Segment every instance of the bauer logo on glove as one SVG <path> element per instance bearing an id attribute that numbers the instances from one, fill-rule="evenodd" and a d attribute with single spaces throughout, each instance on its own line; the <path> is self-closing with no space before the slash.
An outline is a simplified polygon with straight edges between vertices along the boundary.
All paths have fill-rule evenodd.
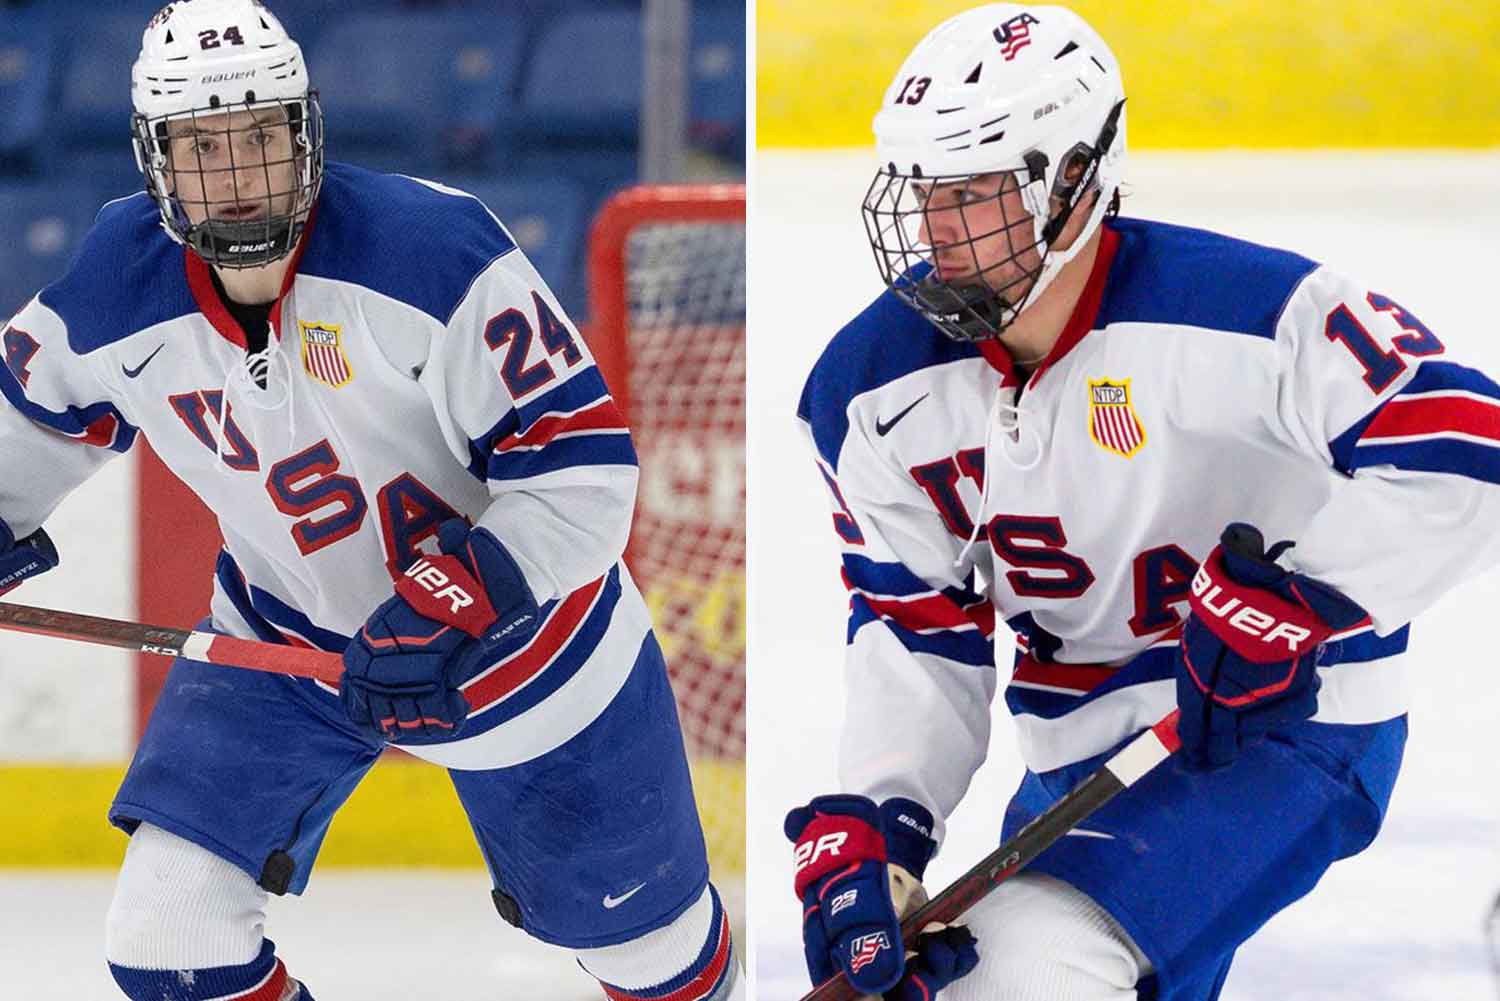
<path id="1" fill-rule="evenodd" d="M 443 524 L 438 532 L 442 555 L 419 557 L 395 583 L 395 594 L 378 607 L 344 653 L 345 672 L 339 696 L 352 723 L 390 742 L 449 739 L 460 732 L 470 709 L 461 687 L 493 661 L 498 641 L 536 622 L 538 608 L 518 566 L 500 542 L 483 528 L 473 528 L 455 518 Z"/>
<path id="2" fill-rule="evenodd" d="M 1245 743 L 1276 728 L 1306 719 L 1316 713 L 1320 684 L 1316 661 L 1322 645 L 1333 635 L 1367 620 L 1365 610 L 1328 584 L 1279 565 L 1275 560 L 1293 546 L 1289 541 L 1266 547 L 1262 534 L 1251 525 L 1236 523 L 1225 528 L 1220 541 L 1193 577 L 1189 616 L 1183 628 L 1176 671 L 1176 686 L 1180 716 L 1177 730 L 1186 758 L 1206 767 L 1225 767 L 1237 757 Z"/>
<path id="3" fill-rule="evenodd" d="M 1279 601 L 1266 594 L 1264 604 L 1275 607 L 1272 612 L 1250 605 L 1252 591 L 1247 589 L 1232 595 L 1230 589 L 1216 581 L 1205 563 L 1197 569 L 1191 583 L 1194 611 L 1224 620 L 1224 625 L 1243 633 L 1269 648 L 1263 648 L 1226 632 L 1225 637 L 1242 656 L 1260 660 L 1283 659 L 1282 645 L 1290 655 L 1300 653 L 1305 643 L 1314 636 L 1314 629 L 1297 623 L 1316 618 L 1304 609 Z M 1327 629 L 1319 629 L 1320 634 L 1327 635 Z"/>

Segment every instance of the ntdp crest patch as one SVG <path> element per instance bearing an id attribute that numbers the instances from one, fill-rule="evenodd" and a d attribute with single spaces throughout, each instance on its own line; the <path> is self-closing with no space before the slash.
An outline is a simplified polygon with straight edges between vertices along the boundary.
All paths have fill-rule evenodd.
<path id="1" fill-rule="evenodd" d="M 1130 396 L 1130 379 L 1115 381 L 1105 379 L 1095 380 L 1089 381 L 1090 401 L 1090 436 L 1101 448 L 1129 459 L 1144 446 L 1146 438 L 1144 427 L 1134 411 Z"/>
<path id="2" fill-rule="evenodd" d="M 353 373 L 341 343 L 341 327 L 337 325 L 299 321 L 302 341 L 301 357 L 305 371 L 314 379 L 335 388 L 340 388 L 352 380 Z"/>

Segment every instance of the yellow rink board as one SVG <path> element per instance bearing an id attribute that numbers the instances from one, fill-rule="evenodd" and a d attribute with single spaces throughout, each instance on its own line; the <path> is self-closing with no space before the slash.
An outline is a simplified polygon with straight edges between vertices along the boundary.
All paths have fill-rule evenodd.
<path id="1" fill-rule="evenodd" d="M 479 867 L 483 864 L 446 772 L 434 766 L 389 759 L 378 762 L 334 820 L 318 860 L 318 866 L 398 867 L 403 866 Z M 47 867 L 114 867 L 122 860 L 127 838 L 106 821 L 108 806 L 125 772 L 123 766 L 13 765 L 0 767 L 0 866 Z M 695 762 L 693 778 L 709 844 L 710 865 L 716 873 L 744 872 L 744 772 L 743 763 Z"/>
<path id="2" fill-rule="evenodd" d="M 1500 4 L 1492 0 L 1318 0 L 1312 3 L 1268 4 L 1246 0 L 1082 0 L 1068 5 L 1096 27 L 1120 59 L 1128 97 L 1130 144 L 1136 148 L 1483 147 L 1500 144 Z M 905 55 L 928 30 L 974 3 L 951 0 L 827 0 L 759 0 L 757 7 L 757 139 L 759 146 L 805 148 L 869 145 L 871 119 Z"/>

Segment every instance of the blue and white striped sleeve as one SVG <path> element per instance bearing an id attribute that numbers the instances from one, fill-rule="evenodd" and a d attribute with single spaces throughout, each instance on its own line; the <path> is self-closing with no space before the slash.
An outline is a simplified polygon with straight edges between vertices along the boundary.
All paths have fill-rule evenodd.
<path id="1" fill-rule="evenodd" d="M 463 443 L 471 473 L 485 482 L 494 500 L 478 522 L 493 532 L 517 560 L 539 602 L 571 592 L 606 573 L 623 555 L 634 509 L 639 467 L 627 427 L 582 337 L 519 249 L 495 259 L 477 279 L 434 344 L 424 377 L 455 437 Z"/>
<path id="2" fill-rule="evenodd" d="M 849 423 L 839 400 L 821 397 L 815 372 L 799 414 L 826 484 L 840 547 L 843 581 L 849 593 L 844 724 L 838 760 L 843 789 L 879 800 L 899 795 L 925 804 L 938 820 L 935 836 L 941 839 L 944 818 L 956 807 L 986 755 L 990 734 L 990 707 L 997 685 L 993 648 L 994 614 L 988 597 L 977 590 L 972 560 L 958 568 L 953 564 L 963 548 L 916 482 L 879 455 L 859 427 Z"/>
<path id="3" fill-rule="evenodd" d="M 64 321 L 39 299 L 34 299 L 0 330 L 0 398 L 0 516 L 19 539 L 39 528 L 63 497 L 109 460 L 131 448 L 138 431 L 114 404 L 110 391 L 97 378 L 88 359 L 71 350 Z"/>
<path id="4" fill-rule="evenodd" d="M 1296 442 L 1336 470 L 1329 502 L 1318 512 L 1288 557 L 1296 568 L 1337 586 L 1369 611 L 1379 634 L 1388 634 L 1408 622 L 1458 584 L 1500 561 L 1500 383 L 1454 356 L 1440 338 L 1400 303 L 1322 268 L 1307 278 L 1288 304 L 1277 330 L 1281 421 Z"/>

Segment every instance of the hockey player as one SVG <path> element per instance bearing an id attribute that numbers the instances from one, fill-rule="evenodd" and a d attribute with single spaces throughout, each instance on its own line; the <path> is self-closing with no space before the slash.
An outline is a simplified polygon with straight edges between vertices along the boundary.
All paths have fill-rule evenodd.
<path id="1" fill-rule="evenodd" d="M 860 992 L 902 999 L 1045 1001 L 1203 1000 L 1218 997 L 1236 948 L 1272 915 L 1307 892 L 1333 861 L 1362 850 L 1380 829 L 1407 732 L 1399 676 L 1409 621 L 1457 583 L 1494 562 L 1500 545 L 1500 384 L 1452 359 L 1440 338 L 1397 301 L 1303 257 L 1205 232 L 1118 216 L 1127 129 L 1119 64 L 1095 32 L 1065 8 L 993 4 L 954 17 L 925 37 L 900 69 L 875 120 L 878 170 L 863 205 L 866 229 L 888 290 L 836 335 L 808 378 L 799 411 L 830 489 L 851 607 L 841 789 L 788 815 L 809 971 L 817 982 L 843 969 Z M 991 634 L 1012 629 L 1018 646 L 1005 695 L 1028 771 L 1003 816 L 1008 838 L 1142 730 L 1178 708 L 1183 749 L 967 913 L 965 924 L 924 937 L 909 957 L 900 948 L 898 917 L 921 899 L 922 874 L 985 752 L 997 672 Z"/>
<path id="2" fill-rule="evenodd" d="M 448 769 L 493 880 L 493 900 L 503 919 L 572 952 L 612 999 L 743 997 L 725 915 L 712 887 L 667 672 L 643 602 L 622 563 L 638 475 L 630 438 L 583 341 L 503 226 L 472 196 L 434 184 L 323 162 L 323 117 L 298 46 L 258 0 L 182 0 L 151 18 L 133 74 L 134 143 L 147 191 L 105 206 L 68 273 L 40 293 L 4 328 L 0 423 L 0 578 L 14 583 L 57 562 L 41 526 L 60 498 L 141 435 L 217 515 L 226 542 L 215 572 L 210 627 L 236 636 L 343 651 L 346 674 L 337 690 L 309 681 L 177 661 L 109 814 L 131 837 L 107 922 L 106 956 L 120 990 L 137 1001 L 306 1001 L 312 997 L 262 934 L 267 893 L 302 892 L 330 819 L 389 742 Z M 423 997 L 420 983 L 391 988 Z"/>

